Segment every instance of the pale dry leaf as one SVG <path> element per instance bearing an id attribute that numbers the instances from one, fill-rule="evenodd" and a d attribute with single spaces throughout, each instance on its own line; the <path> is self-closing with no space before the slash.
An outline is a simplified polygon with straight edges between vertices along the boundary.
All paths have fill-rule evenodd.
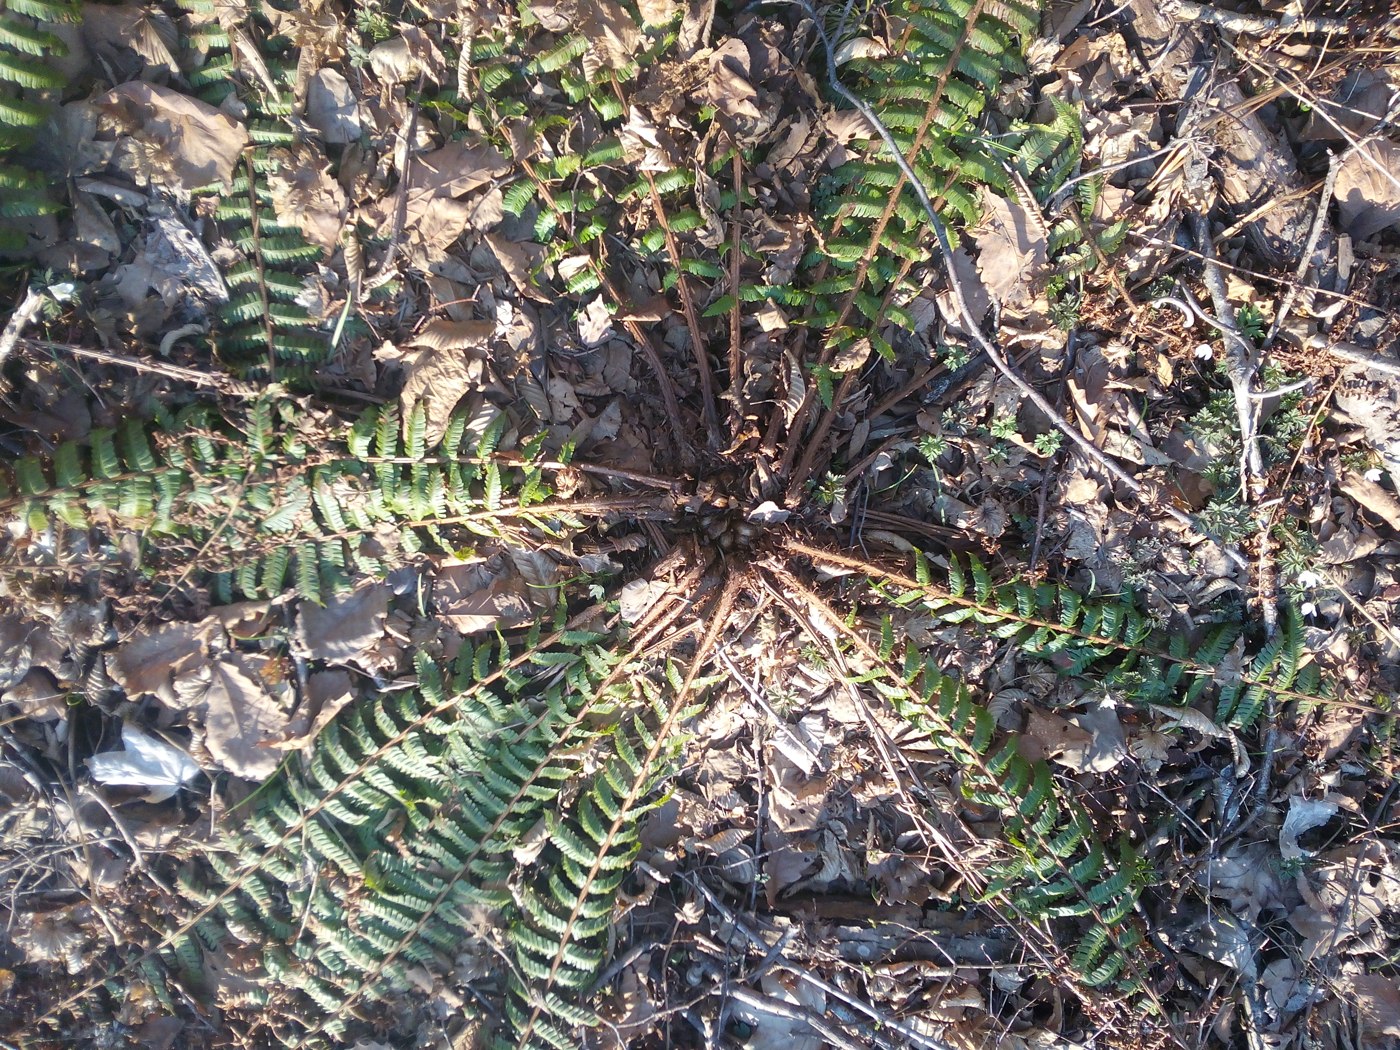
<path id="1" fill-rule="evenodd" d="M 110 65 L 118 65 L 120 51 L 127 48 L 144 62 L 148 73 L 179 71 L 180 67 L 174 52 L 179 47 L 179 31 L 166 13 L 140 5 L 116 5 L 85 3 L 82 7 L 82 36 L 90 51 Z M 133 72 L 139 71 L 128 64 L 127 69 Z"/>
<path id="2" fill-rule="evenodd" d="M 288 692 L 285 683 L 279 680 L 279 659 L 258 654 L 229 653 L 224 655 L 210 666 L 207 686 L 190 699 L 197 699 L 197 709 L 192 712 L 192 722 L 202 722 L 203 743 L 212 758 L 225 770 L 246 779 L 260 781 L 274 773 L 282 756 L 270 743 L 285 737 L 289 718 L 274 690 L 280 695 Z"/>
<path id="3" fill-rule="evenodd" d="M 98 753 L 89 759 L 88 764 L 94 780 L 104 785 L 148 788 L 146 800 L 154 803 L 167 799 L 201 772 L 200 767 L 186 752 L 128 723 L 122 725 L 123 750 Z"/>
<path id="4" fill-rule="evenodd" d="M 336 715 L 355 698 L 354 684 L 348 672 L 338 669 L 330 669 L 311 673 L 308 677 L 303 704 L 298 709 L 282 738 L 269 741 L 278 750 L 293 750 L 307 748 Z"/>
<path id="5" fill-rule="evenodd" d="M 983 202 L 984 216 L 975 233 L 978 251 L 977 266 L 984 286 L 992 297 L 1005 311 L 1019 315 L 1035 312 L 1043 299 L 1041 275 L 1047 265 L 1048 249 L 1043 224 L 1017 201 L 989 193 Z"/>
<path id="6" fill-rule="evenodd" d="M 458 321 L 435 319 L 427 324 L 421 331 L 408 340 L 409 345 L 440 352 L 483 348 L 495 332 L 495 326 L 493 322 L 472 320 Z"/>
<path id="7" fill-rule="evenodd" d="M 350 593 L 329 600 L 323 607 L 304 601 L 299 604 L 294 640 L 300 654 L 308 659 L 324 661 L 330 663 L 346 663 L 363 655 L 379 641 L 384 632 L 390 594 L 388 585 L 369 580 Z"/>
<path id="8" fill-rule="evenodd" d="M 611 312 L 602 298 L 598 297 L 589 302 L 579 314 L 577 321 L 580 338 L 586 348 L 599 345 L 613 333 Z"/>
<path id="9" fill-rule="evenodd" d="M 668 25 L 680 10 L 681 6 L 678 0 L 639 0 L 638 9 L 644 24 L 649 26 L 658 27 Z"/>
<path id="10" fill-rule="evenodd" d="M 216 183 L 229 184 L 234 167 L 249 141 L 245 127 L 214 107 L 171 89 L 139 81 L 121 84 L 93 101 L 122 132 L 139 141 L 146 169 L 139 173 L 149 180 L 186 193 Z"/>
<path id="11" fill-rule="evenodd" d="M 1068 743 L 1053 760 L 1076 772 L 1106 773 L 1112 770 L 1128 756 L 1125 734 L 1117 713 L 1110 707 L 1099 706 L 1075 715 L 1071 721 L 1088 736 L 1087 741 Z"/>
<path id="12" fill-rule="evenodd" d="M 308 242 L 330 251 L 339 244 L 346 217 L 347 199 L 339 184 L 330 176 L 327 160 L 312 143 L 304 141 L 294 147 L 272 150 L 268 158 L 277 167 L 267 175 L 266 184 L 272 197 L 274 210 L 280 224 L 300 229 Z"/>
<path id="13" fill-rule="evenodd" d="M 400 36 L 391 38 L 375 46 L 369 54 L 369 63 L 376 77 L 385 83 L 406 84 L 422 77 L 435 83 L 442 83 L 446 67 L 441 53 L 428 35 L 418 27 L 406 27 Z"/>
<path id="14" fill-rule="evenodd" d="M 615 0 L 579 0 L 576 7 L 577 29 L 590 43 L 591 53 L 602 65 L 615 70 L 624 68 L 640 47 L 645 38 L 635 18 Z"/>
<path id="15" fill-rule="evenodd" d="M 1338 804 L 1332 801 L 1307 799 L 1295 796 L 1290 799 L 1288 812 L 1279 835 L 1279 849 L 1281 857 L 1286 861 L 1295 861 L 1311 855 L 1299 846 L 1298 837 L 1312 829 L 1326 824 L 1337 812 Z"/>
<path id="16" fill-rule="evenodd" d="M 1348 154 L 1337 175 L 1335 195 L 1338 202 L 1342 229 L 1357 241 L 1364 241 L 1400 222 L 1400 145 L 1385 139 L 1377 139 Z"/>
<path id="17" fill-rule="evenodd" d="M 325 144 L 345 144 L 358 140 L 362 133 L 358 112 L 358 102 L 348 81 L 335 69 L 325 68 L 318 71 L 312 76 L 308 87 L 305 111 L 306 122 L 317 131 Z"/>
<path id="18" fill-rule="evenodd" d="M 1363 1032 L 1370 1037 L 1400 1037 L 1400 977 L 1378 974 L 1359 974 L 1340 978 L 1337 983 L 1354 1005 L 1363 1022 Z"/>
<path id="19" fill-rule="evenodd" d="M 622 587 L 619 597 L 619 612 L 624 622 L 632 624 L 641 620 L 668 590 L 668 584 L 663 580 L 643 580 L 639 579 L 630 581 Z"/>

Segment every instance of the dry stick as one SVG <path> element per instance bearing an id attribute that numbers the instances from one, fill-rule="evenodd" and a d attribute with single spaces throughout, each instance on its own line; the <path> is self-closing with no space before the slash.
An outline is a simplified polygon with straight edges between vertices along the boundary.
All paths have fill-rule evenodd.
<path id="1" fill-rule="evenodd" d="M 711 448 L 718 448 L 720 443 L 714 379 L 689 282 L 684 271 L 677 241 L 666 215 L 663 202 L 650 171 L 644 171 L 654 211 L 663 232 L 669 258 L 677 276 L 677 288 L 699 376 L 703 413 L 708 441 Z"/>
<path id="2" fill-rule="evenodd" d="M 958 311 L 958 318 L 974 341 L 998 370 L 1022 392 L 1090 461 L 1138 497 L 1146 499 L 1144 487 L 1060 416 L 1043 396 L 1013 369 L 1002 353 L 982 331 L 967 302 L 961 282 L 953 264 L 953 250 L 945 227 L 938 215 L 920 178 L 902 154 L 894 137 L 868 104 L 843 85 L 836 76 L 837 65 L 831 43 L 817 15 L 804 0 L 794 0 L 813 21 L 824 46 L 828 63 L 827 80 L 832 89 L 861 113 L 886 146 L 892 158 L 901 169 L 918 198 L 937 240 L 943 268 Z M 1191 517 L 1169 505 L 1162 505 L 1163 512 L 1192 533 L 1216 544 L 1234 564 L 1247 570 L 1248 563 L 1242 554 L 1205 533 Z"/>
<path id="3" fill-rule="evenodd" d="M 742 157 L 736 145 L 732 159 L 732 165 L 735 199 L 731 224 L 730 293 L 734 300 L 730 310 L 729 387 L 730 445 L 735 446 L 739 441 L 744 416 L 743 389 L 741 312 L 742 300 L 740 287 L 742 254 Z"/>
<path id="4" fill-rule="evenodd" d="M 1289 34 L 1334 34 L 1353 32 L 1362 27 L 1355 28 L 1344 19 L 1320 17 L 1303 18 L 1283 17 L 1278 19 L 1259 17 L 1227 11 L 1185 0 L 1181 1 L 1176 15 L 1183 20 L 1200 22 L 1213 25 L 1231 32 L 1264 35 L 1280 33 Z"/>
<path id="5" fill-rule="evenodd" d="M 0 365 L 1 367 L 17 343 L 24 328 L 38 316 L 43 303 L 44 295 L 31 287 L 27 289 L 24 298 L 13 312 L 0 335 Z"/>
<path id="6" fill-rule="evenodd" d="M 1335 190 L 1335 185 L 1344 157 L 1334 154 L 1329 158 L 1329 169 L 1323 184 L 1312 226 L 1307 242 L 1295 272 L 1296 283 L 1289 284 L 1264 343 L 1266 349 L 1273 344 L 1298 298 L 1313 261 L 1313 256 L 1326 223 L 1328 209 Z M 1310 307 L 1313 296 L 1309 294 L 1305 309 Z"/>
<path id="7" fill-rule="evenodd" d="M 54 352 L 61 351 L 76 357 L 97 361 L 102 363 L 131 369 L 138 372 L 157 375 L 198 386 L 209 387 L 229 396 L 243 393 L 237 384 L 222 375 L 156 361 L 149 361 L 108 351 L 94 350 L 67 343 L 21 338 L 18 345 L 25 348 Z"/>

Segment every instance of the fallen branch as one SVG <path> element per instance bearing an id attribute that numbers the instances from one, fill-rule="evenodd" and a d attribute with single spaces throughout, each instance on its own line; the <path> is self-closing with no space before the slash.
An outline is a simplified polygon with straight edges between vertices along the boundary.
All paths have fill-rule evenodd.
<path id="1" fill-rule="evenodd" d="M 1278 18 L 1271 18 L 1221 10 L 1187 0 L 1181 0 L 1176 16 L 1182 20 L 1210 24 L 1227 31 L 1254 35 L 1289 34 L 1337 34 L 1357 31 L 1344 18 L 1310 17 L 1299 18 L 1285 15 Z"/>

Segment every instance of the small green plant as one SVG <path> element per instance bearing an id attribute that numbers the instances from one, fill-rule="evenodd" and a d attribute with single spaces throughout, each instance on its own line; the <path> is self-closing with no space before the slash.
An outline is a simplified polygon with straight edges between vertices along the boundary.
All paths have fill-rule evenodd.
<path id="1" fill-rule="evenodd" d="M 1052 430 L 1036 436 L 1033 447 L 1037 454 L 1045 458 L 1051 457 L 1061 449 L 1063 441 L 1063 436 L 1059 430 Z"/>
<path id="2" fill-rule="evenodd" d="M 1262 314 L 1256 305 L 1247 303 L 1236 310 L 1236 325 L 1242 335 L 1257 345 L 1261 345 L 1266 335 L 1267 326 Z"/>

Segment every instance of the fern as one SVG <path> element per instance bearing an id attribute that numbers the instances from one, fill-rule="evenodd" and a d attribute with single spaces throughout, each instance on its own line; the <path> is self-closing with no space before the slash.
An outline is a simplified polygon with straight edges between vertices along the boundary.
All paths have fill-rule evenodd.
<path id="1" fill-rule="evenodd" d="M 59 24 L 78 21 L 80 8 L 76 0 L 7 0 L 0 12 L 0 252 L 18 252 L 27 246 L 23 230 L 3 220 L 31 218 L 57 212 L 60 206 L 50 193 L 46 177 L 8 160 L 12 154 L 18 160 L 34 140 L 37 129 L 46 120 L 52 96 L 66 86 L 66 78 L 53 67 L 50 60 L 67 55 L 67 47 L 54 30 Z"/>
<path id="2" fill-rule="evenodd" d="M 73 530 L 99 529 L 112 540 L 124 530 L 146 534 L 149 542 L 142 564 L 155 583 L 168 584 L 193 569 L 208 579 L 217 598 L 277 596 L 291 580 L 298 594 L 317 603 L 344 589 L 356 574 L 378 575 L 425 546 L 419 532 L 440 549 L 456 549 L 440 536 L 440 521 L 485 537 L 501 536 L 502 520 L 513 516 L 546 525 L 558 518 L 536 509 L 549 493 L 537 467 L 507 468 L 523 495 L 507 507 L 501 506 L 502 467 L 490 461 L 501 423 L 474 431 L 466 415 L 456 415 L 433 446 L 424 441 L 425 411 L 420 403 L 402 425 L 396 407 L 367 411 L 336 440 L 316 431 L 314 419 L 283 398 L 254 400 L 242 425 L 229 424 L 204 407 L 191 407 L 146 426 L 130 418 L 116 431 L 98 430 L 85 442 L 61 445 L 51 457 L 22 457 L 8 470 L 0 465 L 0 508 L 27 534 L 36 553 L 48 548 L 32 540 Z M 373 555 L 360 539 L 373 532 L 380 540 Z M 105 550 L 118 559 L 115 542 L 96 547 L 96 558 Z M 20 550 L 11 549 L 11 558 L 23 561 Z"/>
<path id="3" fill-rule="evenodd" d="M 262 957 L 254 1001 L 288 990 L 306 1000 L 305 1023 L 277 1036 L 295 1046 L 321 1034 L 336 1038 L 370 1001 L 414 988 L 410 969 L 441 964 L 476 950 L 496 973 L 490 931 L 505 930 L 514 962 L 501 984 L 509 992 L 506 1016 L 517 1047 L 572 1046 L 570 1032 L 595 1019 L 583 1003 L 600 966 L 615 899 L 636 851 L 637 825 L 675 747 L 658 732 L 674 718 L 644 675 L 646 701 L 634 704 L 621 657 L 598 645 L 599 636 L 571 627 L 542 640 L 533 633 L 513 656 L 492 644 L 462 649 L 452 683 L 445 685 L 433 663 L 419 657 L 419 690 L 377 697 L 344 713 L 321 735 L 305 763 L 290 762 L 229 829 L 206 874 L 187 873 L 182 889 L 197 909 L 159 949 L 169 967 L 197 987 L 205 980 L 200 946 L 248 944 Z"/>
<path id="4" fill-rule="evenodd" d="M 195 41 L 204 61 L 188 75 L 204 100 L 216 106 L 233 93 L 248 107 L 248 128 L 255 147 L 228 187 L 212 187 L 207 194 L 218 199 L 213 214 L 242 259 L 225 273 L 231 299 L 220 308 L 215 339 L 218 355 L 231 370 L 244 378 L 294 381 L 305 377 L 334 351 L 332 334 L 297 301 L 324 250 L 308 242 L 297 227 L 280 224 L 266 179 L 280 163 L 274 148 L 293 144 L 298 138 L 286 119 L 291 112 L 290 94 L 296 78 L 296 54 L 286 39 L 273 37 L 262 55 L 273 83 L 258 83 L 258 90 L 243 89 L 233 57 L 233 43 L 214 16 L 215 4 L 206 0 L 182 0 L 182 7 L 200 18 Z M 249 7 L 250 30 L 260 34 L 271 32 L 259 3 Z"/>
<path id="5" fill-rule="evenodd" d="M 978 221 L 983 186 L 1008 195 L 1013 187 L 978 123 L 985 105 L 1005 79 L 1024 73 L 1020 46 L 1034 34 L 1039 14 L 1035 3 L 973 0 L 899 0 L 886 6 L 883 13 L 891 28 L 886 56 L 856 58 L 841 68 L 842 80 L 869 104 L 952 227 Z M 909 328 L 909 316 L 898 308 L 916 297 L 921 289 L 912 276 L 915 266 L 927 258 L 930 238 L 924 213 L 904 174 L 875 139 L 831 175 L 817 202 L 818 216 L 830 230 L 810 264 L 825 262 L 825 276 L 836 283 L 822 286 L 811 309 L 810 323 L 827 332 L 828 343 L 843 347 L 863 336 L 885 343 L 878 329 L 888 321 Z M 846 33 L 853 38 L 861 27 L 846 24 Z"/>

